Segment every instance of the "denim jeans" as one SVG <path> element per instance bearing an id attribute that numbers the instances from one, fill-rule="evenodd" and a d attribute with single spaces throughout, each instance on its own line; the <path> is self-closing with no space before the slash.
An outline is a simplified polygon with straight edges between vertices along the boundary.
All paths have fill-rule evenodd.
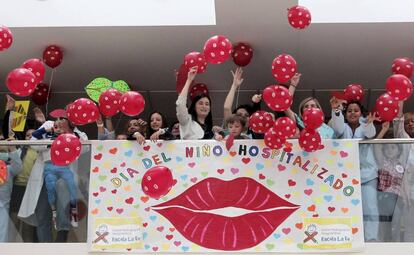
<path id="1" fill-rule="evenodd" d="M 74 175 L 68 166 L 57 166 L 50 162 L 46 162 L 44 169 L 44 179 L 46 186 L 49 201 L 50 205 L 56 206 L 56 181 L 59 179 L 63 179 L 68 185 L 69 190 L 70 194 L 71 205 L 74 206 L 76 205 L 77 193 L 77 189 L 75 184 Z"/>

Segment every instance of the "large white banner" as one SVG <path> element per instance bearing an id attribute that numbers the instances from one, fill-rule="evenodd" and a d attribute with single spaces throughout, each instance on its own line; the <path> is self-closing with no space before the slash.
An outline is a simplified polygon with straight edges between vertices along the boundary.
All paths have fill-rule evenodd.
<path id="1" fill-rule="evenodd" d="M 289 141 L 280 151 L 267 148 L 261 140 L 238 140 L 227 150 L 225 144 L 214 141 L 178 141 L 151 143 L 141 146 L 134 141 L 106 141 L 93 143 L 90 186 L 88 243 L 91 251 L 114 252 L 202 252 L 235 251 L 244 252 L 329 252 L 354 251 L 363 248 L 363 230 L 358 149 L 358 141 L 346 140 L 324 140 L 322 149 L 314 153 L 301 151 L 296 140 Z"/>

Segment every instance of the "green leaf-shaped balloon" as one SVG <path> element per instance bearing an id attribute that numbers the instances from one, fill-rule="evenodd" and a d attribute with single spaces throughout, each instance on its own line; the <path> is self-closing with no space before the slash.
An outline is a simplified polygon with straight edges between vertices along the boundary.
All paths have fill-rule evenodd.
<path id="1" fill-rule="evenodd" d="M 88 95 L 93 101 L 98 102 L 99 100 L 100 95 L 107 90 L 107 89 L 112 88 L 116 89 L 122 93 L 124 93 L 130 90 L 128 85 L 125 81 L 121 80 L 114 82 L 108 79 L 103 77 L 98 77 L 100 78 L 96 78 L 88 84 L 85 88 L 86 91 Z"/>

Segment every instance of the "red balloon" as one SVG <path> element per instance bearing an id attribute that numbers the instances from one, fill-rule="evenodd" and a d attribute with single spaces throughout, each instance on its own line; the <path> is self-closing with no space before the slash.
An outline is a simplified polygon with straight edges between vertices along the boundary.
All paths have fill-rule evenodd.
<path id="1" fill-rule="evenodd" d="M 265 111 L 257 111 L 250 116 L 249 122 L 249 126 L 252 131 L 256 133 L 263 134 L 267 132 L 274 124 L 273 116 L 269 113 Z"/>
<path id="2" fill-rule="evenodd" d="M 398 106 L 398 101 L 397 101 L 387 93 L 383 93 L 376 101 L 376 103 L 375 108 L 381 120 L 386 121 L 392 121 L 398 114 L 399 107 Z"/>
<path id="3" fill-rule="evenodd" d="M 22 65 L 21 67 L 29 70 L 35 75 L 36 79 L 36 84 L 38 84 L 42 82 L 44 77 L 45 72 L 45 68 L 43 64 L 42 60 L 34 58 L 35 59 L 30 59 L 25 61 Z"/>
<path id="4" fill-rule="evenodd" d="M 142 179 L 141 185 L 143 192 L 151 198 L 158 199 L 166 195 L 171 189 L 174 183 L 172 174 L 170 169 L 166 167 L 162 166 L 156 166 L 146 171 Z"/>
<path id="5" fill-rule="evenodd" d="M 0 51 L 1 51 L 5 50 L 9 48 L 13 42 L 13 35 L 10 29 L 4 26 L 0 26 Z"/>
<path id="6" fill-rule="evenodd" d="M 24 68 L 16 68 L 9 73 L 6 80 L 6 84 L 9 90 L 14 94 L 18 96 L 23 96 L 21 97 L 27 96 L 33 93 L 37 84 L 35 75 L 29 70 Z"/>
<path id="7" fill-rule="evenodd" d="M 305 151 L 309 152 L 313 152 L 319 149 L 321 144 L 321 139 L 320 135 L 317 131 L 313 129 L 309 129 L 305 128 L 300 132 L 299 143 L 300 147 Z"/>
<path id="8" fill-rule="evenodd" d="M 54 45 L 50 45 L 44 50 L 43 55 L 43 60 L 49 67 L 54 68 L 60 65 L 63 59 L 63 53 L 59 46 Z"/>
<path id="9" fill-rule="evenodd" d="M 189 91 L 191 101 L 194 100 L 195 97 L 202 94 L 209 95 L 209 91 L 207 85 L 203 83 L 195 83 L 197 84 L 193 84 Z"/>
<path id="10" fill-rule="evenodd" d="M 143 112 L 143 111 L 145 107 L 145 101 L 143 97 L 139 92 L 133 91 L 128 91 L 122 95 L 120 102 L 121 106 L 121 110 L 125 115 L 130 116 L 134 116 L 138 115 Z"/>
<path id="11" fill-rule="evenodd" d="M 364 96 L 364 90 L 362 86 L 358 84 L 349 84 L 344 90 L 344 95 L 347 101 L 349 102 L 362 101 L 362 100 Z"/>
<path id="12" fill-rule="evenodd" d="M 275 122 L 273 129 L 277 134 L 277 136 L 282 138 L 287 139 L 292 137 L 295 135 L 297 127 L 295 121 L 292 120 L 288 117 L 279 117 Z"/>
<path id="13" fill-rule="evenodd" d="M 7 182 L 8 178 L 8 173 L 7 164 L 2 160 L 0 160 L 0 185 L 2 185 Z"/>
<path id="14" fill-rule="evenodd" d="M 32 101 L 37 105 L 44 105 L 50 98 L 51 94 L 49 91 L 49 87 L 48 85 L 44 83 L 41 83 L 36 86 L 35 90 L 32 95 Z"/>
<path id="15" fill-rule="evenodd" d="M 307 108 L 309 109 L 305 109 L 303 113 L 303 121 L 306 128 L 311 129 L 316 129 L 320 127 L 324 122 L 324 114 L 322 110 L 318 108 Z"/>
<path id="16" fill-rule="evenodd" d="M 413 91 L 413 86 L 409 78 L 408 79 L 405 75 L 399 74 L 394 74 L 387 79 L 386 84 L 386 89 L 389 95 L 392 96 L 395 100 L 400 101 L 404 101 L 408 99 L 411 95 Z"/>
<path id="17" fill-rule="evenodd" d="M 225 37 L 221 35 L 217 35 L 212 37 L 207 40 L 204 46 L 204 55 L 206 59 L 206 61 L 212 64 L 219 64 L 224 62 L 229 58 L 232 51 L 232 45 L 230 41 Z"/>
<path id="18" fill-rule="evenodd" d="M 206 70 L 207 66 L 207 62 L 203 54 L 199 52 L 189 52 L 184 58 L 184 64 L 187 69 L 188 70 L 193 67 L 198 66 L 197 73 L 204 73 Z"/>
<path id="19" fill-rule="evenodd" d="M 305 7 L 297 5 L 288 9 L 288 19 L 289 23 L 293 28 L 300 29 L 304 29 L 308 27 L 311 23 L 311 14 L 309 10 Z"/>
<path id="20" fill-rule="evenodd" d="M 122 96 L 122 93 L 115 89 L 111 88 L 101 94 L 99 98 L 99 108 L 102 114 L 107 117 L 111 117 L 117 114 L 120 110 L 120 100 Z"/>
<path id="21" fill-rule="evenodd" d="M 393 61 L 392 68 L 392 73 L 395 74 L 400 74 L 404 75 L 408 78 L 411 79 L 412 76 L 414 71 L 414 64 L 409 58 L 405 57 L 403 58 L 397 58 Z"/>
<path id="22" fill-rule="evenodd" d="M 50 155 L 51 153 L 51 159 L 54 164 L 60 166 L 64 166 L 69 164 L 76 160 L 80 156 L 81 150 L 81 143 L 78 137 L 73 134 L 61 134 L 54 140 L 51 146 Z"/>
<path id="23" fill-rule="evenodd" d="M 263 98 L 265 102 L 269 108 L 275 111 L 284 111 L 290 108 L 291 105 L 293 101 L 288 89 L 286 87 L 279 85 L 269 85 L 263 92 Z"/>
<path id="24" fill-rule="evenodd" d="M 182 64 L 179 69 L 176 75 L 176 87 L 177 93 L 181 93 L 182 90 L 187 80 L 189 69 L 183 64 Z M 192 84 L 194 84 L 194 81 L 192 81 Z"/>
<path id="25" fill-rule="evenodd" d="M 75 125 L 83 125 L 94 122 L 99 118 L 99 109 L 93 101 L 89 99 L 85 98 L 81 98 L 76 100 L 68 106 L 67 112 L 67 116 L 70 121 Z"/>
<path id="26" fill-rule="evenodd" d="M 286 138 L 279 136 L 277 130 L 276 132 L 274 128 L 275 127 L 271 128 L 265 133 L 264 140 L 264 142 L 266 146 L 272 149 L 278 149 L 282 148 L 286 141 Z"/>
<path id="27" fill-rule="evenodd" d="M 273 60 L 272 67 L 272 72 L 275 79 L 280 82 L 286 82 L 288 81 L 294 76 L 297 71 L 297 64 L 294 58 L 291 56 L 287 54 L 281 54 L 283 55 L 279 55 Z"/>
<path id="28" fill-rule="evenodd" d="M 241 67 L 246 66 L 250 63 L 253 56 L 253 50 L 249 44 L 245 43 L 238 43 L 234 48 L 232 53 L 232 57 L 234 62 L 236 65 Z"/>

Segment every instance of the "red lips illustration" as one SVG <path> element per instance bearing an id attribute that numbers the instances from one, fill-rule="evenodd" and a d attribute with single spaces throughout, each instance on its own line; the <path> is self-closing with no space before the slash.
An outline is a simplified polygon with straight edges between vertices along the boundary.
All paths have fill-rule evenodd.
<path id="1" fill-rule="evenodd" d="M 253 247 L 259 244 L 273 233 L 279 225 L 283 223 L 289 216 L 299 208 L 299 206 L 291 203 L 280 197 L 261 184 L 250 178 L 244 177 L 228 181 L 215 178 L 207 178 L 194 185 L 178 196 L 168 201 L 152 207 L 152 209 L 159 213 L 169 220 L 180 233 L 187 239 L 203 247 L 218 250 L 241 250 Z M 252 212 L 237 216 L 226 216 L 208 211 L 222 208 L 226 208 L 227 212 L 232 213 L 239 208 L 247 210 Z"/>

